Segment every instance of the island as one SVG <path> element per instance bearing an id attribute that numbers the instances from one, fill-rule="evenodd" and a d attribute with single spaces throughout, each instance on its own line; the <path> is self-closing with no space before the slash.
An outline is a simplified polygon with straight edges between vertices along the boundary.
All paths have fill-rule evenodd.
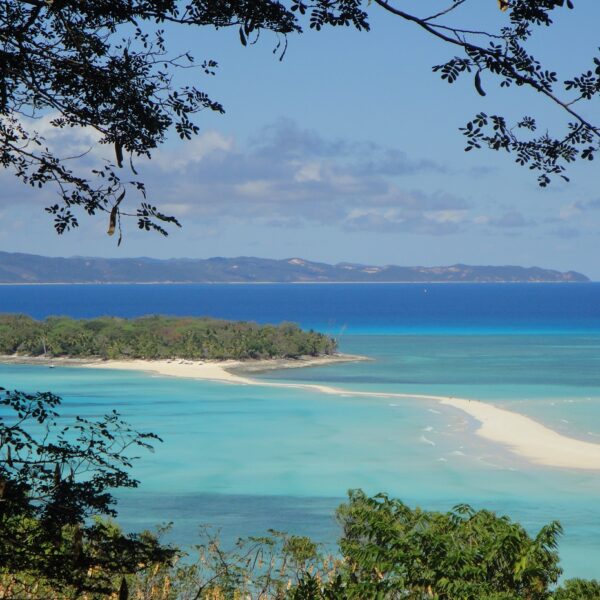
<path id="1" fill-rule="evenodd" d="M 139 284 L 160 283 L 454 283 L 566 283 L 589 282 L 588 277 L 575 271 L 561 271 L 539 267 L 505 266 L 476 266 L 461 264 L 446 266 L 421 266 L 373 265 L 343 262 L 334 265 L 295 257 L 280 260 L 251 257 L 226 258 L 218 257 L 203 259 L 178 258 L 161 260 L 146 257 L 110 259 L 94 257 L 46 257 L 29 254 L 0 252 L 0 284 L 85 283 Z"/>
<path id="2" fill-rule="evenodd" d="M 121 360 L 157 360 L 176 359 L 199 360 L 234 360 L 299 359 L 303 357 L 336 357 L 337 344 L 333 338 L 318 332 L 301 330 L 296 324 L 262 325 L 253 322 L 220 320 L 211 318 L 152 316 L 130 319 L 104 317 L 86 320 L 63 317 L 50 317 L 42 321 L 18 314 L 0 314 L 0 355 L 22 357 Z"/>

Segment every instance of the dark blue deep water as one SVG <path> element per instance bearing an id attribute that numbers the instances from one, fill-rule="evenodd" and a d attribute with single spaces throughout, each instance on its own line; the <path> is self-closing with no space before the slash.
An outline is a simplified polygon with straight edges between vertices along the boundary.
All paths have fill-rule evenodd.
<path id="1" fill-rule="evenodd" d="M 131 317 L 149 314 L 198 315 L 263 322 L 293 321 L 305 326 L 333 333 L 396 333 L 421 331 L 452 332 L 467 330 L 474 332 L 585 332 L 600 331 L 600 283 L 576 284 L 332 284 L 281 284 L 97 285 L 0 286 L 0 312 L 22 312 L 38 318 L 50 315 L 66 315 L 83 318 L 105 315 Z"/>

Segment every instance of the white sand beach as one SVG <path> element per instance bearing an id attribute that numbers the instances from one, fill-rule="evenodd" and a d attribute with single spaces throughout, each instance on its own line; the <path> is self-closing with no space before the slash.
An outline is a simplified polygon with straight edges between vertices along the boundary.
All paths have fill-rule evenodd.
<path id="1" fill-rule="evenodd" d="M 370 360 L 366 357 L 340 354 L 331 356 L 285 360 L 279 359 L 251 361 L 194 361 L 177 359 L 171 360 L 90 360 L 84 359 L 1 356 L 1 362 L 23 362 L 53 366 L 73 366 L 98 369 L 133 370 L 173 377 L 215 381 L 232 384 L 309 390 L 325 394 L 378 398 L 434 401 L 464 412 L 478 423 L 476 434 L 485 439 L 504 445 L 517 455 L 534 463 L 551 467 L 590 470 L 600 470 L 600 444 L 588 442 L 561 434 L 527 416 L 484 402 L 473 399 L 444 396 L 410 394 L 404 393 L 358 391 L 325 385 L 266 381 L 251 378 L 246 374 L 274 369 L 308 367 L 348 361 Z"/>
<path id="2" fill-rule="evenodd" d="M 252 371 L 280 368 L 312 366 L 342 361 L 360 360 L 365 357 L 337 356 L 289 361 L 255 361 L 251 363 L 237 361 L 203 362 L 175 360 L 145 361 L 147 360 L 86 362 L 80 365 L 92 368 L 138 370 L 162 375 L 224 382 L 241 385 L 304 389 L 327 394 L 382 398 L 397 398 L 435 401 L 462 411 L 479 423 L 476 433 L 483 438 L 506 446 L 514 453 L 534 463 L 554 467 L 590 470 L 600 470 L 600 445 L 565 436 L 524 415 L 483 402 L 471 399 L 441 396 L 357 391 L 324 385 L 284 383 L 257 380 L 243 375 L 230 372 L 231 368 Z"/>

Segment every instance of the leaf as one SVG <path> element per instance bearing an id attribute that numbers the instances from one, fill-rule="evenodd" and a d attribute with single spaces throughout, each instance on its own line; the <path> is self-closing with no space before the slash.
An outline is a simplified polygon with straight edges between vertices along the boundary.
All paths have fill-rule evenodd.
<path id="1" fill-rule="evenodd" d="M 119 589 L 118 600 L 128 600 L 129 596 L 128 586 L 125 578 L 123 577 L 121 581 L 120 587 Z"/>

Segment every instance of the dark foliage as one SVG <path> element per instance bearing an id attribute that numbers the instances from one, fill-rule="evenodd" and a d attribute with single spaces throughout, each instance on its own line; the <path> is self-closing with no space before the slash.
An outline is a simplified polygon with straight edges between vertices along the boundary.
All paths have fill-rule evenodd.
<path id="1" fill-rule="evenodd" d="M 164 214 L 152 203 L 147 201 L 143 182 L 123 179 L 119 171 L 126 168 L 135 176 L 134 157 L 150 156 L 172 128 L 181 139 L 190 139 L 200 130 L 193 117 L 203 109 L 224 113 L 222 105 L 194 86 L 174 87 L 173 78 L 177 69 L 197 67 L 203 75 L 214 75 L 218 63 L 208 58 L 197 64 L 189 52 L 176 57 L 167 52 L 164 25 L 203 27 L 237 27 L 242 45 L 252 44 L 263 29 L 279 36 L 278 48 L 288 34 L 302 31 L 296 15 L 306 11 L 305 4 L 295 3 L 289 8 L 274 0 L 224 2 L 200 0 L 134 0 L 130 1 L 96 0 L 2 0 L 0 6 L 0 165 L 13 170 L 23 182 L 37 188 L 54 183 L 61 200 L 45 209 L 53 216 L 57 232 L 61 233 L 79 225 L 73 207 L 78 207 L 91 216 L 103 210 L 108 216 L 108 234 L 120 233 L 121 215 L 137 217 L 139 228 L 167 234 L 166 225 L 180 225 L 175 218 Z M 114 147 L 114 161 L 89 172 L 73 171 L 69 161 L 48 146 L 36 130 L 34 117 L 52 115 L 51 126 L 58 128 L 87 127 L 96 132 L 99 143 Z M 318 0 L 310 10 L 310 27 L 319 29 L 324 25 L 352 25 L 366 28 L 365 14 L 359 9 L 358 0 L 342 0 L 333 3 Z M 135 213 L 125 211 L 123 201 L 129 188 L 139 191 L 144 199 Z"/>
<path id="2" fill-rule="evenodd" d="M 175 71 L 196 66 L 202 76 L 215 75 L 218 64 L 207 57 L 198 62 L 187 52 L 177 57 L 168 52 L 164 27 L 236 27 L 243 46 L 256 42 L 261 31 L 271 31 L 276 38 L 275 53 L 284 56 L 288 35 L 301 32 L 304 21 L 315 31 L 328 26 L 349 26 L 368 31 L 367 4 L 358 0 L 324 0 L 279 2 L 275 0 L 221 2 L 160 0 L 109 1 L 41 0 L 3 0 L 0 9 L 0 163 L 34 188 L 54 185 L 61 199 L 47 208 L 59 234 L 78 225 L 75 207 L 90 215 L 105 211 L 108 217 L 108 234 L 121 233 L 121 216 L 135 216 L 139 228 L 166 234 L 166 226 L 180 224 L 147 199 L 144 183 L 135 179 L 134 158 L 150 155 L 172 129 L 184 141 L 200 131 L 195 116 L 202 110 L 224 112 L 223 106 L 194 85 L 177 88 L 173 82 Z M 433 68 L 450 84 L 466 74 L 472 77 L 476 92 L 485 96 L 490 76 L 498 80 L 501 87 L 524 86 L 531 88 L 565 111 L 568 121 L 564 135 L 535 134 L 539 127 L 535 118 L 526 115 L 516 124 L 507 124 L 502 116 L 480 114 L 463 128 L 469 150 L 484 146 L 513 153 L 518 163 L 539 172 L 539 184 L 546 187 L 552 175 L 564 176 L 565 165 L 578 159 L 592 161 L 600 145 L 600 130 L 577 109 L 578 105 L 595 101 L 600 93 L 600 57 L 590 57 L 590 63 L 563 81 L 561 97 L 557 73 L 527 50 L 527 44 L 538 30 L 552 25 L 552 11 L 565 6 L 573 8 L 572 0 L 499 0 L 499 8 L 506 13 L 506 24 L 498 31 L 473 31 L 448 21 L 474 4 L 468 0 L 440 1 L 437 13 L 422 16 L 402 10 L 384 0 L 373 0 L 377 6 L 461 50 L 463 54 Z M 72 161 L 53 150 L 36 131 L 34 117 L 51 114 L 53 128 L 88 127 L 95 131 L 100 143 L 114 148 L 114 160 L 98 168 L 71 167 Z M 130 188 L 141 193 L 142 201 L 135 211 L 124 198 Z"/>
<path id="3" fill-rule="evenodd" d="M 56 599 L 99 598 L 143 598 L 147 600 L 209 600 L 247 597 L 277 600 L 490 600 L 593 600 L 600 597 L 600 585 L 594 580 L 574 579 L 553 590 L 561 571 L 556 548 L 561 529 L 557 522 L 550 523 L 533 536 L 508 518 L 461 504 L 448 513 L 430 512 L 408 506 L 383 494 L 371 498 L 358 489 L 350 492 L 349 501 L 337 510 L 343 533 L 335 556 L 322 555 L 321 547 L 308 538 L 270 531 L 268 536 L 239 540 L 233 550 L 224 549 L 216 536 L 206 529 L 197 562 L 176 563 L 177 550 L 162 546 L 150 533 L 126 535 L 115 525 L 98 518 L 115 515 L 111 489 L 133 487 L 138 483 L 127 474 L 136 448 L 148 449 L 157 436 L 135 432 L 114 413 L 94 422 L 77 417 L 71 424 L 60 424 L 56 410 L 61 400 L 50 393 L 31 394 L 0 389 L 0 560 L 0 594 L 5 598 Z"/>
<path id="4" fill-rule="evenodd" d="M 151 449 L 150 443 L 159 439 L 154 435 L 140 433 L 130 428 L 115 412 L 95 421 L 77 417 L 68 425 L 59 424 L 56 410 L 61 400 L 51 393 L 32 394 L 0 388 L 0 547 L 0 575 L 10 574 L 23 581 L 30 579 L 47 581 L 55 589 L 69 588 L 78 593 L 85 591 L 108 593 L 113 591 L 115 577 L 136 572 L 151 563 L 168 561 L 175 554 L 171 548 L 162 547 L 151 534 L 123 534 L 118 527 L 99 519 L 116 515 L 111 489 L 136 487 L 138 482 L 127 474 L 137 449 Z"/>
<path id="5" fill-rule="evenodd" d="M 538 173 L 538 184 L 545 188 L 555 174 L 568 181 L 564 173 L 568 164 L 578 159 L 591 161 L 600 147 L 600 128 L 585 116 L 589 109 L 582 105 L 600 98 L 600 57 L 590 57 L 590 64 L 585 66 L 583 73 L 573 75 L 559 83 L 558 73 L 526 49 L 535 35 L 539 36 L 542 29 L 553 25 L 552 12 L 558 8 L 575 8 L 572 0 L 498 0 L 499 9 L 507 13 L 506 24 L 497 31 L 473 30 L 449 23 L 447 18 L 457 18 L 461 11 L 468 11 L 473 4 L 467 0 L 456 0 L 435 14 L 421 17 L 397 9 L 384 0 L 375 0 L 376 3 L 397 16 L 416 24 L 433 36 L 461 49 L 463 53 L 432 69 L 451 85 L 462 77 L 469 76 L 477 93 L 486 97 L 487 79 L 497 79 L 500 88 L 529 87 L 565 112 L 566 120 L 563 134 L 537 133 L 539 126 L 536 119 L 526 115 L 515 123 L 508 123 L 502 115 L 481 113 L 460 129 L 467 139 L 466 151 L 485 146 L 495 151 L 503 150 L 514 155 L 516 163 Z"/>

